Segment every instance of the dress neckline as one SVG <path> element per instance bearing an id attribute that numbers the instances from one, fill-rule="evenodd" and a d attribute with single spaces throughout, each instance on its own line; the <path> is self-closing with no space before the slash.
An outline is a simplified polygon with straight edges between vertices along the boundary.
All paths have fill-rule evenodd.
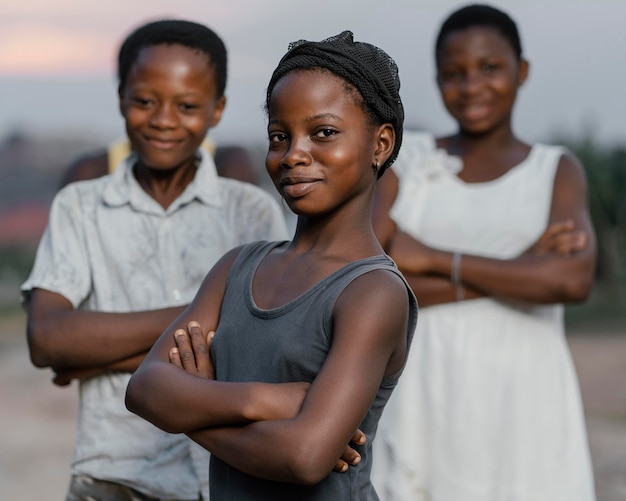
<path id="1" fill-rule="evenodd" d="M 443 153 L 447 158 L 454 159 L 460 163 L 461 169 L 452 176 L 455 182 L 468 188 L 476 187 L 476 188 L 493 186 L 504 182 L 511 177 L 517 172 L 522 170 L 533 158 L 536 154 L 538 148 L 537 144 L 530 145 L 530 149 L 525 158 L 518 163 L 514 165 L 501 175 L 493 179 L 487 181 L 473 182 L 467 182 L 460 178 L 459 175 L 462 171 L 463 165 L 463 161 L 461 157 L 457 155 L 451 155 L 443 148 L 437 147 L 437 140 L 435 136 L 430 135 L 432 151 L 438 151 Z"/>
<path id="2" fill-rule="evenodd" d="M 282 305 L 272 308 L 265 309 L 258 306 L 254 298 L 253 291 L 253 284 L 257 270 L 261 263 L 272 250 L 282 245 L 289 245 L 288 241 L 273 243 L 276 245 L 269 245 L 248 272 L 247 287 L 247 291 L 245 299 L 251 311 L 258 315 L 266 317 L 277 317 L 293 309 L 308 298 L 313 295 L 319 290 L 325 287 L 328 282 L 348 271 L 363 264 L 370 263 L 374 263 L 378 261 L 388 263 L 389 257 L 382 254 L 368 257 L 347 263 L 327 276 L 323 278 L 301 294 L 295 297 Z"/>

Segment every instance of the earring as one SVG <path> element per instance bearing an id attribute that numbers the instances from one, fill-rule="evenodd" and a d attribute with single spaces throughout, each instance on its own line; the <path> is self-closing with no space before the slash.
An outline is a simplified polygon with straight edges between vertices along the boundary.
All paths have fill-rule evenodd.
<path id="1" fill-rule="evenodd" d="M 376 159 L 374 164 L 373 166 L 374 172 L 378 172 L 379 168 L 379 163 L 378 159 Z"/>

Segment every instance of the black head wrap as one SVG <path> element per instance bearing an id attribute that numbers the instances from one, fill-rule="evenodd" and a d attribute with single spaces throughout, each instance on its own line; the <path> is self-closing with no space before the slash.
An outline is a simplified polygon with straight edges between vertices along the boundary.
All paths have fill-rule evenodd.
<path id="1" fill-rule="evenodd" d="M 290 71 L 304 69 L 323 68 L 346 80 L 359 91 L 368 109 L 383 123 L 391 123 L 395 131 L 395 145 L 391 155 L 379 170 L 379 177 L 389 165 L 395 161 L 402 142 L 404 111 L 399 93 L 400 83 L 397 64 L 389 55 L 376 46 L 363 42 L 354 42 L 352 31 L 344 31 L 340 34 L 318 42 L 300 40 L 289 44 L 288 51 L 278 64 L 269 82 L 266 96 L 268 108 L 271 93 L 276 83 Z"/>

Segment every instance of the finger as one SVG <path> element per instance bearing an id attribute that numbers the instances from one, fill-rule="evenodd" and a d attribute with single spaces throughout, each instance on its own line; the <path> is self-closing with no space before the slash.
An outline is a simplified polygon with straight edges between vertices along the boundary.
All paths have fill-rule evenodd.
<path id="1" fill-rule="evenodd" d="M 190 321 L 187 328 L 189 333 L 195 358 L 196 369 L 199 376 L 208 377 L 212 369 L 212 366 L 209 353 L 209 346 L 207 342 L 207 338 L 203 333 L 200 324 L 196 321 Z"/>
<path id="2" fill-rule="evenodd" d="M 210 369 L 208 376 L 211 379 L 215 379 L 215 372 L 213 363 L 211 355 L 211 348 L 213 339 L 215 335 L 215 331 L 209 331 L 207 334 L 207 343 L 209 351 L 209 355 Z"/>
<path id="3" fill-rule="evenodd" d="M 361 445 L 365 444 L 366 440 L 366 435 L 359 429 L 358 429 L 353 436 L 351 440 L 351 442 L 355 443 L 356 444 Z"/>
<path id="4" fill-rule="evenodd" d="M 574 228 L 574 224 L 573 220 L 567 220 L 565 221 L 557 222 L 550 225 L 548 229 L 544 233 L 540 239 L 540 242 L 544 243 L 548 242 L 557 236 L 564 233 L 571 232 Z"/>
<path id="5" fill-rule="evenodd" d="M 361 459 L 360 454 L 354 449 L 347 444 L 340 458 L 340 459 L 349 465 L 355 465 L 359 463 Z"/>
<path id="6" fill-rule="evenodd" d="M 195 374 L 197 371 L 194 353 L 188 334 L 184 329 L 177 329 L 174 336 L 179 355 L 183 368 L 188 372 Z"/>
<path id="7" fill-rule="evenodd" d="M 580 250 L 584 249 L 587 243 L 587 235 L 581 231 L 566 234 L 556 238 L 553 244 L 553 250 L 558 253 L 564 255 L 569 255 Z"/>
<path id="8" fill-rule="evenodd" d="M 349 466 L 346 462 L 340 459 L 339 459 L 334 467 L 334 471 L 336 472 L 343 473 L 347 471 Z"/>
<path id="9" fill-rule="evenodd" d="M 169 353 L 169 357 L 170 363 L 182 369 L 183 367 L 178 348 L 174 347 L 170 349 Z"/>
<path id="10" fill-rule="evenodd" d="M 68 377 L 64 374 L 55 373 L 55 374 L 52 380 L 53 384 L 63 387 L 64 386 L 68 386 L 71 382 L 71 378 Z"/>

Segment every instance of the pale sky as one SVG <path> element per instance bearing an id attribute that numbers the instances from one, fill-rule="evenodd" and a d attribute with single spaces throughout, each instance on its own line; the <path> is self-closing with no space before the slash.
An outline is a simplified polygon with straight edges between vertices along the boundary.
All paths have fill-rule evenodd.
<path id="1" fill-rule="evenodd" d="M 399 65 L 407 122 L 440 133 L 453 132 L 453 125 L 441 103 L 434 84 L 433 43 L 438 27 L 449 12 L 467 2 L 444 0 L 146 0 L 90 2 L 79 0 L 0 0 L 0 136 L 15 128 L 40 132 L 81 132 L 109 141 L 124 134 L 117 109 L 114 61 L 120 42 L 132 29 L 146 21 L 166 17 L 184 18 L 207 24 L 222 36 L 229 50 L 228 105 L 223 119 L 213 134 L 221 142 L 264 142 L 265 122 L 261 109 L 267 80 L 290 41 L 302 38 L 318 40 L 350 28 L 357 39 L 373 43 L 387 51 Z M 626 144 L 626 99 L 623 92 L 626 87 L 626 0 L 501 0 L 490 3 L 507 11 L 518 22 L 524 53 L 531 63 L 530 77 L 519 97 L 514 120 L 518 134 L 527 141 L 549 141 L 556 135 L 577 134 L 590 129 L 600 142 Z"/>

